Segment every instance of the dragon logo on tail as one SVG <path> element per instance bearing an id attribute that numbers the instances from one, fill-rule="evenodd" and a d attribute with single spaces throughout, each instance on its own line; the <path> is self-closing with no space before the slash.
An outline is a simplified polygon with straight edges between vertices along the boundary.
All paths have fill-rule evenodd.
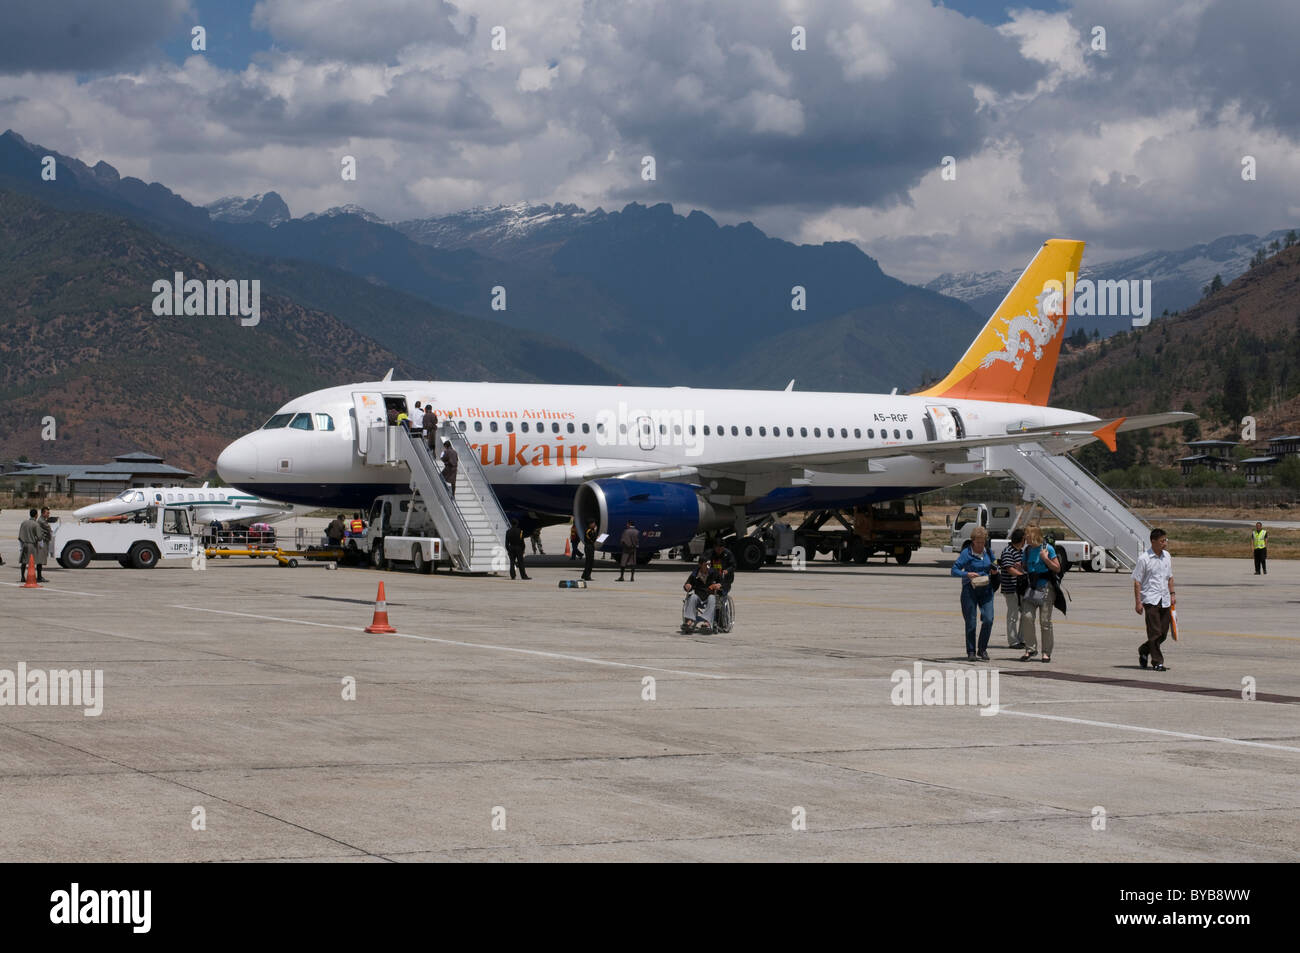
<path id="1" fill-rule="evenodd" d="M 1032 351 L 1034 360 L 1042 359 L 1044 348 L 1063 330 L 1065 323 L 1063 292 L 1059 287 L 1050 286 L 1036 297 L 1037 313 L 1030 312 L 1003 319 L 1007 326 L 1005 334 L 999 331 L 993 331 L 1003 344 L 1003 350 L 986 354 L 979 367 L 987 368 L 997 361 L 1007 361 L 1018 371 L 1022 369 L 1026 353 Z"/>

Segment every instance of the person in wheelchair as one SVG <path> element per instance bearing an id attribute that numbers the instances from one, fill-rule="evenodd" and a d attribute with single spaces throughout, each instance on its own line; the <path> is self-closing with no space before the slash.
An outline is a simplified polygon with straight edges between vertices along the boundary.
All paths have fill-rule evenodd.
<path id="1" fill-rule="evenodd" d="M 699 632 L 706 633 L 713 631 L 714 622 L 719 598 L 724 593 L 721 575 L 710 567 L 707 557 L 701 557 L 696 567 L 689 575 L 683 587 L 687 594 L 683 604 L 683 620 L 681 626 L 681 633 Z"/>

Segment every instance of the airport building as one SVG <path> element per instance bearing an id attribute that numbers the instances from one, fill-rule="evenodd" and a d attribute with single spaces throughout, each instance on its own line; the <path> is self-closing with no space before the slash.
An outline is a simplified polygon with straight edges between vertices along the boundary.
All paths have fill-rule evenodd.
<path id="1" fill-rule="evenodd" d="M 105 464 L 48 464 L 13 462 L 5 465 L 0 477 L 0 483 L 17 492 L 25 491 L 35 496 L 66 495 L 107 499 L 127 488 L 179 483 L 193 477 L 192 473 L 164 463 L 162 457 L 139 451 L 122 454 Z"/>

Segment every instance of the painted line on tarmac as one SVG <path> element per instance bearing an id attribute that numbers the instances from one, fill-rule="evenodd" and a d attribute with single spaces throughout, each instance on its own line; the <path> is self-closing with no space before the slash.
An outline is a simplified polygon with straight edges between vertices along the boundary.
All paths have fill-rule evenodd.
<path id="1" fill-rule="evenodd" d="M 635 669 L 715 680 L 730 680 L 738 676 L 714 674 L 664 668 L 575 655 L 484 643 L 477 643 L 401 633 L 386 633 L 392 637 L 409 639 L 460 647 L 488 650 L 579 662 L 603 666 Z M 337 624 L 322 623 L 303 620 L 183 605 L 172 605 L 173 608 L 281 622 L 339 629 L 356 632 L 364 632 L 364 628 Z"/>
<path id="2" fill-rule="evenodd" d="M 55 592 L 85 596 L 92 596 L 103 595 L 100 593 L 92 593 L 58 588 L 50 586 L 43 582 L 38 588 L 50 591 Z M 15 588 L 24 588 L 24 584 L 18 583 L 19 584 L 5 582 L 0 585 L 9 586 Z"/>
<path id="3" fill-rule="evenodd" d="M 1300 753 L 1300 747 L 1214 736 L 1210 736 L 1139 726 L 1038 713 L 1004 709 L 999 710 L 999 714 L 1003 714 L 1084 725 L 1142 732 L 1191 740 L 1218 742 L 1228 744 Z"/>

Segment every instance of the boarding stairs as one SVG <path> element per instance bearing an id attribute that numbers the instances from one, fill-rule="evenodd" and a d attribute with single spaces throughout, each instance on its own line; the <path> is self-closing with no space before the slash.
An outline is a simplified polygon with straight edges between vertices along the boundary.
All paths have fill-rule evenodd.
<path id="1" fill-rule="evenodd" d="M 422 436 L 414 435 L 404 427 L 375 427 L 369 445 L 374 448 L 376 437 L 385 449 L 385 464 L 405 464 L 411 472 L 410 487 L 422 500 L 455 567 L 464 572 L 491 572 L 501 567 L 493 565 L 504 552 L 504 542 L 509 523 L 483 469 L 463 434 L 452 425 L 444 424 L 438 430 L 437 446 L 441 447 L 443 440 L 450 441 L 459 458 L 455 498 L 451 494 L 442 476 L 442 466 Z M 382 438 L 376 431 L 384 430 Z"/>
<path id="2" fill-rule="evenodd" d="M 1107 563 L 1131 570 L 1149 543 L 1149 526 L 1129 510 L 1122 501 L 1068 455 L 1052 455 L 1036 442 L 1027 443 L 986 447 L 986 468 L 989 472 L 1002 471 L 1016 480 L 1022 487 L 1024 501 L 1049 508 L 1078 536 L 1104 551 Z"/>

